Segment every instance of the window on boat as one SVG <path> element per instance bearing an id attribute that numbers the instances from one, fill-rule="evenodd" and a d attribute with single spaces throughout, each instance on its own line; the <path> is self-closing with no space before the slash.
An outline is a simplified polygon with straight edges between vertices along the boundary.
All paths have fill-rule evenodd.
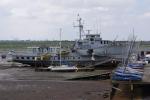
<path id="1" fill-rule="evenodd" d="M 21 57 L 21 59 L 24 59 L 24 57 Z"/>
<path id="2" fill-rule="evenodd" d="M 47 49 L 43 49 L 43 52 L 46 53 L 47 51 Z"/>
<path id="3" fill-rule="evenodd" d="M 56 52 L 59 52 L 60 50 L 60 48 L 58 48 L 57 47 Z"/>
<path id="4" fill-rule="evenodd" d="M 90 36 L 94 38 L 96 36 Z"/>
<path id="5" fill-rule="evenodd" d="M 108 44 L 108 41 L 105 41 L 105 44 Z"/>
<path id="6" fill-rule="evenodd" d="M 17 59 L 19 59 L 18 55 L 16 58 Z"/>
<path id="7" fill-rule="evenodd" d="M 48 52 L 50 52 L 50 48 L 48 48 Z"/>
<path id="8" fill-rule="evenodd" d="M 102 44 L 103 44 L 102 40 L 101 43 Z"/>
<path id="9" fill-rule="evenodd" d="M 36 51 L 35 47 L 34 49 L 33 47 L 33 53 L 37 52 Z"/>
<path id="10" fill-rule="evenodd" d="M 78 42 L 78 45 L 82 45 L 82 42 Z"/>
<path id="11" fill-rule="evenodd" d="M 94 41 L 94 39 L 92 38 L 90 38 L 90 41 Z"/>
<path id="12" fill-rule="evenodd" d="M 32 59 L 35 59 L 35 57 L 32 57 Z"/>
<path id="13" fill-rule="evenodd" d="M 75 59 L 75 57 L 72 58 Z"/>
<path id="14" fill-rule="evenodd" d="M 41 50 L 42 54 L 44 51 L 44 49 L 42 47 Z"/>
<path id="15" fill-rule="evenodd" d="M 49 52 L 51 52 L 51 48 L 49 48 Z"/>
<path id="16" fill-rule="evenodd" d="M 41 51 L 39 47 L 38 50 L 39 53 Z"/>
<path id="17" fill-rule="evenodd" d="M 27 57 L 27 59 L 30 59 L 30 57 Z"/>

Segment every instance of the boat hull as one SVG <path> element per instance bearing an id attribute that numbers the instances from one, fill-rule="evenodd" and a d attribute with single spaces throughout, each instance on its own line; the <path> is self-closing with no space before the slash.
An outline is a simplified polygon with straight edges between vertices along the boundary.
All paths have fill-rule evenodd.
<path id="1" fill-rule="evenodd" d="M 47 67 L 51 65 L 59 65 L 60 61 L 42 61 L 28 60 L 13 60 L 13 62 L 18 62 L 23 64 L 27 64 L 33 67 L 42 67 L 40 66 L 44 67 Z M 87 60 L 85 61 L 62 61 L 62 64 L 72 65 L 87 66 L 92 65 L 99 62 L 104 61 L 102 60 L 95 61 Z"/>

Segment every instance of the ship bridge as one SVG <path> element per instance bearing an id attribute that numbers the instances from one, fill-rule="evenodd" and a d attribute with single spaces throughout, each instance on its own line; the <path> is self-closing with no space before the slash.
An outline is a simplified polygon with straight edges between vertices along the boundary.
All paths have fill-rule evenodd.
<path id="1" fill-rule="evenodd" d="M 86 40 L 94 41 L 95 40 L 102 40 L 102 38 L 100 38 L 100 34 L 87 34 L 86 36 Z"/>

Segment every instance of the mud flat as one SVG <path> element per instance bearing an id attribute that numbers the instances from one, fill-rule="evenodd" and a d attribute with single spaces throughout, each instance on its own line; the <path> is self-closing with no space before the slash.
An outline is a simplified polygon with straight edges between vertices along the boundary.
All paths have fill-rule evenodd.
<path id="1" fill-rule="evenodd" d="M 83 75 L 96 74 L 96 73 L 105 72 L 106 70 L 97 71 L 93 72 L 73 72 L 69 73 L 45 72 L 35 72 L 35 69 L 30 67 L 13 67 L 8 67 L 0 66 L 0 100 L 110 100 L 111 83 L 110 80 L 96 81 L 66 81 L 67 78 L 70 78 Z"/>
<path id="2" fill-rule="evenodd" d="M 97 82 L 83 81 L 85 82 L 78 81 L 74 82 L 70 81 L 48 81 L 44 80 L 44 81 L 39 80 L 41 81 L 24 80 L 20 81 L 17 80 L 13 81 L 0 81 L 0 100 L 109 100 L 110 87 L 109 86 L 108 82 Z"/>

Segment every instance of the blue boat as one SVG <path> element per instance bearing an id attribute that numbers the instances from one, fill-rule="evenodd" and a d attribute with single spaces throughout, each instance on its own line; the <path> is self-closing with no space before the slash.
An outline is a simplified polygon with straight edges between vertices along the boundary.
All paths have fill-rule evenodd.
<path id="1" fill-rule="evenodd" d="M 135 80 L 139 81 L 137 80 L 142 80 L 143 74 L 144 73 L 139 73 L 135 71 L 126 71 L 126 68 L 124 67 L 118 67 L 114 72 L 112 76 L 112 80 L 123 81 L 137 81 Z"/>
<path id="2" fill-rule="evenodd" d="M 129 67 L 137 69 L 135 68 L 139 69 L 137 68 L 142 69 L 144 68 L 144 64 L 140 63 L 130 63 L 126 65 Z"/>
<path id="3" fill-rule="evenodd" d="M 124 68 L 120 67 L 116 69 L 114 73 L 117 72 L 121 73 L 125 73 L 129 74 L 127 73 L 132 74 L 139 75 L 143 75 L 143 71 L 130 68 L 131 67 L 125 67 L 127 68 L 123 67 Z"/>
<path id="4" fill-rule="evenodd" d="M 138 76 L 135 76 L 131 74 L 128 74 L 120 73 L 120 75 L 115 75 L 117 74 L 112 75 L 112 80 L 121 81 L 138 81 L 142 80 L 142 77 Z"/>

